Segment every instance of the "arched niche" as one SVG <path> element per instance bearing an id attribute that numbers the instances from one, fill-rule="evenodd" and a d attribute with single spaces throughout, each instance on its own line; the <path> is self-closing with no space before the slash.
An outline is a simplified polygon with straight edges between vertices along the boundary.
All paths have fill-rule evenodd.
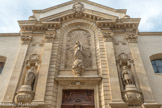
<path id="1" fill-rule="evenodd" d="M 85 66 L 85 70 L 90 72 L 86 72 L 86 73 L 90 73 L 93 71 L 95 71 L 97 75 L 97 52 L 96 54 L 97 44 L 96 39 L 99 34 L 97 26 L 93 23 L 83 20 L 79 19 L 74 21 L 73 21 L 63 24 L 61 29 L 59 30 L 57 35 L 60 37 L 61 41 L 60 40 L 61 58 L 60 67 L 59 67 L 61 71 L 66 71 L 64 75 L 69 72 L 66 72 L 69 71 L 71 71 L 71 67 L 73 59 L 73 57 L 74 51 L 73 53 L 75 43 L 76 41 L 80 41 L 83 46 L 84 49 L 85 47 L 85 61 L 84 59 Z"/>

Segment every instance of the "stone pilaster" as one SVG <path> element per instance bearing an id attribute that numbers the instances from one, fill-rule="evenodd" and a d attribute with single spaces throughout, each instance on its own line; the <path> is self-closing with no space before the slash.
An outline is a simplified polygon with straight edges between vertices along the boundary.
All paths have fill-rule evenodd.
<path id="1" fill-rule="evenodd" d="M 143 64 L 139 50 L 137 43 L 137 35 L 136 37 L 134 33 L 133 35 L 129 35 L 125 38 L 128 40 L 130 52 L 131 52 L 131 55 L 134 61 L 136 74 L 139 82 L 139 86 L 141 90 L 143 95 L 144 101 L 143 107 L 146 108 L 160 108 L 160 105 L 156 103 L 155 99 L 154 99 L 152 91 L 150 85 L 148 81 L 146 72 Z"/>
<path id="2" fill-rule="evenodd" d="M 112 98 L 110 104 L 111 108 L 127 108 L 127 104 L 124 103 L 122 99 L 120 86 L 118 74 L 116 62 L 115 57 L 113 44 L 112 40 L 113 42 L 113 32 L 109 31 L 110 32 L 106 31 L 107 32 L 103 31 L 103 38 L 105 42 L 106 54 L 107 55 L 108 69 L 110 84 L 111 98 Z"/>
<path id="3" fill-rule="evenodd" d="M 39 73 L 38 78 L 37 84 L 36 88 L 35 97 L 33 101 L 35 102 L 33 103 L 40 104 L 44 104 L 45 102 L 45 97 L 47 82 L 48 73 L 49 69 L 51 54 L 52 48 L 53 42 L 52 44 L 54 37 L 55 39 L 55 30 L 50 30 L 52 31 L 48 31 L 45 33 L 45 37 L 44 50 L 42 56 L 41 64 Z"/>
<path id="4" fill-rule="evenodd" d="M 19 50 L 19 53 L 18 53 L 14 68 L 13 67 L 13 71 L 8 85 L 3 101 L 4 102 L 13 102 L 14 98 L 18 83 L 19 83 L 19 78 L 20 80 L 21 73 L 23 66 L 26 55 L 28 50 L 29 44 L 32 39 L 32 36 L 21 36 L 22 45 L 21 46 Z"/>

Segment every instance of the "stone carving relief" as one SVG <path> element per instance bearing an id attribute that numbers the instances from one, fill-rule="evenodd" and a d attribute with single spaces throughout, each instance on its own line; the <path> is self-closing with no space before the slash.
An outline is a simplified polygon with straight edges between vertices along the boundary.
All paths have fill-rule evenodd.
<path id="1" fill-rule="evenodd" d="M 74 2 L 73 9 L 75 12 L 75 16 L 77 17 L 81 17 L 83 15 L 84 5 L 82 3 L 78 2 L 76 2 L 75 4 Z"/>
<path id="2" fill-rule="evenodd" d="M 126 34 L 126 40 L 130 43 L 136 43 L 137 41 L 138 35 L 137 34 L 133 34 L 129 33 L 131 34 Z"/>
<path id="3" fill-rule="evenodd" d="M 126 100 L 124 101 L 128 103 L 128 105 L 132 105 L 136 106 L 137 104 L 137 106 L 142 104 L 143 103 L 143 99 L 141 91 L 140 91 L 137 89 L 133 74 L 132 69 L 134 65 L 133 62 L 134 61 L 130 59 L 128 55 L 129 54 L 124 53 L 120 53 L 122 54 L 119 54 L 118 59 L 117 61 L 120 72 L 121 79 L 124 91 L 123 92 L 123 99 Z"/>
<path id="4" fill-rule="evenodd" d="M 30 41 L 34 38 L 32 36 L 28 36 L 22 35 L 21 38 L 22 44 L 26 44 L 30 43 Z"/>
<path id="5" fill-rule="evenodd" d="M 77 30 L 70 32 L 67 36 L 66 48 L 65 63 L 65 69 L 70 69 L 76 67 L 77 65 L 82 66 L 82 64 L 84 64 L 84 68 L 92 68 L 92 57 L 91 48 L 90 35 L 87 31 L 81 30 Z"/>
<path id="6" fill-rule="evenodd" d="M 83 58 L 84 56 L 83 51 L 83 47 L 79 41 L 76 41 L 76 43 L 74 47 L 74 61 L 72 66 L 72 70 L 73 72 L 76 76 L 80 76 L 81 74 L 84 70 Z"/>
<path id="7" fill-rule="evenodd" d="M 55 40 L 56 36 L 55 34 L 45 34 L 45 41 L 48 42 L 52 42 L 53 40 L 54 38 Z"/>
<path id="8" fill-rule="evenodd" d="M 106 42 L 112 41 L 113 37 L 113 32 L 103 31 L 102 30 L 103 34 L 104 41 L 108 41 Z"/>
<path id="9" fill-rule="evenodd" d="M 30 55 L 30 56 L 26 63 L 26 70 L 27 68 L 26 73 L 24 83 L 22 84 L 20 88 L 16 94 L 15 99 L 15 103 L 18 104 L 26 104 L 31 103 L 34 97 L 34 90 L 33 92 L 34 85 L 36 78 L 36 73 L 38 69 L 38 65 L 40 64 L 40 56 L 36 54 L 34 54 Z"/>

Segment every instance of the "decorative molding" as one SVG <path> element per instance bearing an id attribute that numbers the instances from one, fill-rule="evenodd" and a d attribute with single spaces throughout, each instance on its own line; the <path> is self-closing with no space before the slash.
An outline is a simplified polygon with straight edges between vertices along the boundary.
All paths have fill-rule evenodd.
<path id="1" fill-rule="evenodd" d="M 133 33 L 128 33 L 130 34 L 126 34 L 126 40 L 130 43 L 137 43 L 137 41 L 138 35 Z"/>
<path id="2" fill-rule="evenodd" d="M 21 38 L 22 44 L 28 44 L 32 41 L 33 37 L 31 36 L 22 35 Z"/>

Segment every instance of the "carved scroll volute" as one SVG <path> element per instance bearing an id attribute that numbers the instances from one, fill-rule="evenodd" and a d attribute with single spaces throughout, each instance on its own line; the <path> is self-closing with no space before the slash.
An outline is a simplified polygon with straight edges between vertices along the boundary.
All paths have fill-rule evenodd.
<path id="1" fill-rule="evenodd" d="M 117 61 L 120 73 L 120 75 L 119 73 L 122 82 L 121 83 L 123 87 L 124 91 L 123 89 L 123 98 L 126 103 L 128 103 L 128 105 L 138 106 L 142 104 L 143 103 L 143 99 L 141 91 L 137 89 L 136 84 L 134 78 L 136 78 L 132 75 L 134 75 L 132 72 L 133 69 L 132 69 L 134 65 L 133 64 L 133 60 L 130 59 L 128 54 L 124 53 L 120 53 L 122 54 L 119 54 L 118 59 Z"/>
<path id="2" fill-rule="evenodd" d="M 20 88 L 17 92 L 15 98 L 15 103 L 18 104 L 27 104 L 31 103 L 34 97 L 35 92 L 33 90 L 35 83 L 36 78 L 36 74 L 38 71 L 40 63 L 40 56 L 37 54 L 32 54 L 26 62 L 26 73 L 25 78 L 23 83 L 20 87 Z"/>
<path id="3" fill-rule="evenodd" d="M 130 43 L 137 43 L 137 41 L 138 35 L 134 33 L 126 33 L 126 40 Z"/>
<path id="4" fill-rule="evenodd" d="M 77 2 L 73 4 L 73 9 L 75 12 L 75 16 L 78 17 L 82 17 L 83 15 L 84 6 L 81 2 Z"/>
<path id="5" fill-rule="evenodd" d="M 28 44 L 32 41 L 33 37 L 29 35 L 22 35 L 21 38 L 22 44 Z"/>
<path id="6" fill-rule="evenodd" d="M 74 47 L 74 61 L 72 65 L 72 71 L 76 76 L 80 76 L 83 71 L 84 71 L 83 58 L 83 47 L 79 41 L 76 41 L 76 43 Z"/>
<path id="7" fill-rule="evenodd" d="M 104 41 L 106 42 L 110 42 L 114 39 L 113 38 L 114 33 L 112 31 L 108 30 L 102 30 L 103 36 Z"/>

